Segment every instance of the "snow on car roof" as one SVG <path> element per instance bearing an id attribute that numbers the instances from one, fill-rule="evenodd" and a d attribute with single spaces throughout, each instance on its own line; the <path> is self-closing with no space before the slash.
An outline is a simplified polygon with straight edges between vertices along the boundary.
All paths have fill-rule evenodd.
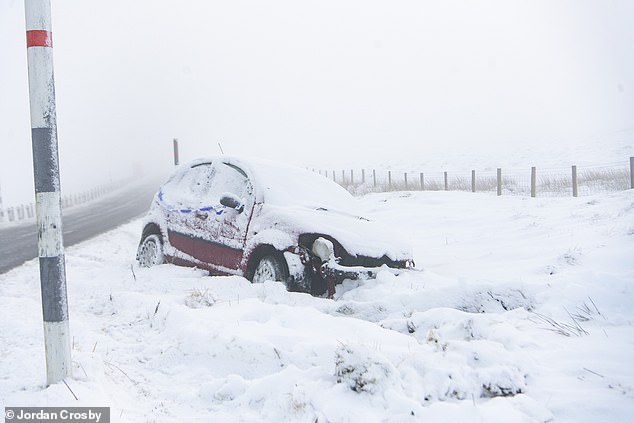
<path id="1" fill-rule="evenodd" d="M 320 208 L 333 209 L 352 213 L 357 212 L 356 199 L 341 186 L 321 175 L 298 167 L 258 158 L 248 157 L 220 156 L 197 160 L 189 165 L 193 166 L 197 163 L 220 161 L 237 166 L 245 171 L 254 186 L 258 201 L 262 201 L 269 204 L 282 205 L 299 205 L 314 208 Z"/>

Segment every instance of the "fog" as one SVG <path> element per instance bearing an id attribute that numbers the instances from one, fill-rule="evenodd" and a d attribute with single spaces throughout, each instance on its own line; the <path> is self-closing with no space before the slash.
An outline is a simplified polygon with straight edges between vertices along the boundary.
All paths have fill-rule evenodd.
<path id="1" fill-rule="evenodd" d="M 227 154 L 249 154 L 312 167 L 329 167 L 399 160 L 416 162 L 421 157 L 463 154 L 483 157 L 494 151 L 511 156 L 526 149 L 562 145 L 574 151 L 577 143 L 603 143 L 608 150 L 634 134 L 634 1 L 457 0 L 451 1 L 296 1 L 111 0 L 107 1 L 53 0 L 53 35 L 62 190 L 69 193 L 132 175 L 134 170 L 167 171 L 172 167 L 172 138 L 179 138 L 182 161 L 220 153 L 218 142 Z M 0 186 L 5 206 L 33 199 L 33 186 L 23 1 L 0 0 Z"/>

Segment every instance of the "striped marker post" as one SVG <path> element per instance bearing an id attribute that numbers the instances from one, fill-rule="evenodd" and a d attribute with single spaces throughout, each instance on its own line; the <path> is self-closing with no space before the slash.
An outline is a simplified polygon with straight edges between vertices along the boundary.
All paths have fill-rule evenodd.
<path id="1" fill-rule="evenodd" d="M 25 0 L 27 49 L 32 140 L 38 238 L 38 249 L 44 328 L 45 349 L 48 385 L 58 383 L 71 374 L 71 354 L 66 285 L 66 278 L 62 231 L 61 204 L 54 82 L 50 0 Z"/>
<path id="2" fill-rule="evenodd" d="M 4 221 L 4 211 L 2 198 L 1 185 L 0 186 L 0 223 L 3 223 Z"/>

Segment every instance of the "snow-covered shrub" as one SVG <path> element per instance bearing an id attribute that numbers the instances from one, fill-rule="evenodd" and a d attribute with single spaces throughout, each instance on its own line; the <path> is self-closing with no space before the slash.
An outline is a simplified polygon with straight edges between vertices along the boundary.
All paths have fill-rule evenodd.
<path id="1" fill-rule="evenodd" d="M 462 311 L 476 313 L 498 312 L 514 310 L 520 308 L 530 311 L 534 309 L 533 300 L 520 290 L 516 289 L 488 289 L 488 290 L 472 292 L 467 295 L 463 298 L 462 303 L 457 308 Z"/>
<path id="2" fill-rule="evenodd" d="M 209 307 L 213 306 L 216 302 L 216 300 L 213 296 L 208 289 L 203 289 L 193 288 L 190 292 L 185 298 L 185 305 L 191 308 L 198 308 Z"/>
<path id="3" fill-rule="evenodd" d="M 421 348 L 415 353 L 397 361 L 390 360 L 397 370 L 395 377 L 400 377 L 399 385 L 407 386 L 409 380 L 418 380 L 418 383 L 404 389 L 417 391 L 417 396 L 423 399 L 425 404 L 452 399 L 463 400 L 475 398 L 487 398 L 513 396 L 526 391 L 528 374 L 531 366 L 530 361 L 521 351 L 523 346 L 521 331 L 514 325 L 509 323 L 508 316 L 515 314 L 520 322 L 525 312 L 521 310 L 505 312 L 505 315 L 484 313 L 470 313 L 448 308 L 439 308 L 421 312 L 417 312 L 407 317 L 381 322 L 384 328 L 393 330 L 416 339 Z"/>
<path id="4" fill-rule="evenodd" d="M 342 344 L 335 350 L 335 375 L 337 378 L 337 383 L 345 383 L 352 390 L 356 392 L 362 392 L 375 393 L 380 385 L 384 384 L 392 372 L 391 365 L 382 357 L 363 346 L 359 345 L 352 347 L 348 345 Z"/>

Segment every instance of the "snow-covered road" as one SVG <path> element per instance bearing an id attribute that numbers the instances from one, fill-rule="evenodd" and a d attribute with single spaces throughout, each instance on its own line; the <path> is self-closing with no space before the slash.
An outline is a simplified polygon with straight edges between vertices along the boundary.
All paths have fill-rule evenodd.
<path id="1" fill-rule="evenodd" d="M 156 178 L 149 180 L 144 180 L 120 188 L 104 197 L 64 211 L 63 221 L 64 239 L 65 246 L 70 246 L 89 239 L 140 216 L 148 210 L 157 185 Z M 0 227 L 0 274 L 37 256 L 37 230 L 34 218 L 23 222 L 3 223 Z"/>

